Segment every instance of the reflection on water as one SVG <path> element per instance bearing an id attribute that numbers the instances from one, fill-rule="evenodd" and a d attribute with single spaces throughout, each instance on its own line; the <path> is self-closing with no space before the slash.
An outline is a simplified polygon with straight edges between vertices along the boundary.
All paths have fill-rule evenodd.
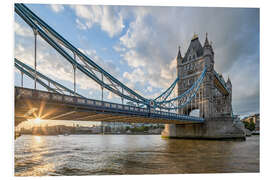
<path id="1" fill-rule="evenodd" d="M 246 141 L 218 141 L 196 140 L 185 140 L 163 139 L 158 135 L 81 135 L 59 136 L 39 136 L 23 135 L 15 141 L 15 175 L 20 176 L 66 175 L 86 175 L 109 174 L 164 174 L 187 173 L 213 173 L 236 172 L 259 172 L 259 136 L 248 137 Z"/>
<path id="2" fill-rule="evenodd" d="M 41 143 L 42 141 L 42 137 L 40 136 L 34 136 L 34 143 L 37 144 Z"/>

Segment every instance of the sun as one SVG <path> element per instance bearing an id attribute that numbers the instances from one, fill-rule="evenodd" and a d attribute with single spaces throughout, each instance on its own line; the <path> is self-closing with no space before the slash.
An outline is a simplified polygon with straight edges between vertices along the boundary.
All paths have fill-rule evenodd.
<path id="1" fill-rule="evenodd" d="M 39 124 L 43 121 L 38 117 L 36 119 L 35 118 L 33 122 L 35 123 L 33 124 Z"/>

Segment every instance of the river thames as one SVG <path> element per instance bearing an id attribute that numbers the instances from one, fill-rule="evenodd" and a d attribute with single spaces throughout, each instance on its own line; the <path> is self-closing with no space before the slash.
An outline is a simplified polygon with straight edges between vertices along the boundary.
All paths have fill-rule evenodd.
<path id="1" fill-rule="evenodd" d="M 15 140 L 15 176 L 33 176 L 64 175 L 107 175 L 130 174 L 169 174 L 192 173 L 210 173 L 259 172 L 259 136 L 255 136 L 247 137 L 247 141 L 188 140 L 162 139 L 160 135 L 80 135 L 58 136 L 40 136 L 24 135 Z"/>

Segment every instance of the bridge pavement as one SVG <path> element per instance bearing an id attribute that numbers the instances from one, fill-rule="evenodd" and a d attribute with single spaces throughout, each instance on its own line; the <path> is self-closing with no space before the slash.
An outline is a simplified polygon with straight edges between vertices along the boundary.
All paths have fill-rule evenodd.
<path id="1" fill-rule="evenodd" d="M 50 92 L 19 87 L 15 87 L 15 125 L 18 125 L 19 123 L 28 119 L 33 119 L 38 117 L 42 119 L 51 120 L 61 120 L 84 121 L 96 121 L 119 122 L 142 123 L 178 124 L 203 123 L 204 119 L 202 118 L 189 116 L 166 112 L 153 110 L 149 111 L 149 109 L 107 102 L 65 95 Z"/>

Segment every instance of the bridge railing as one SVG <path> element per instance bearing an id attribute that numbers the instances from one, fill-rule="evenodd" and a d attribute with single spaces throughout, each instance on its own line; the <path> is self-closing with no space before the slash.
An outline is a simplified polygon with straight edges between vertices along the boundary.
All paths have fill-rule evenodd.
<path id="1" fill-rule="evenodd" d="M 19 87 L 15 87 L 15 94 L 16 98 L 26 98 L 42 100 L 55 102 L 62 103 L 72 104 L 73 105 L 87 107 L 91 107 L 95 109 L 96 110 L 109 110 L 115 112 L 123 113 L 124 112 L 129 114 L 146 116 L 151 117 L 160 118 L 173 119 L 177 119 L 194 121 L 198 121 L 200 122 L 204 120 L 203 118 L 184 115 L 168 112 L 152 109 L 149 112 L 149 109 L 122 104 L 113 103 L 104 101 L 89 99 L 78 97 L 66 95 L 55 93 L 38 90 L 31 89 Z"/>

